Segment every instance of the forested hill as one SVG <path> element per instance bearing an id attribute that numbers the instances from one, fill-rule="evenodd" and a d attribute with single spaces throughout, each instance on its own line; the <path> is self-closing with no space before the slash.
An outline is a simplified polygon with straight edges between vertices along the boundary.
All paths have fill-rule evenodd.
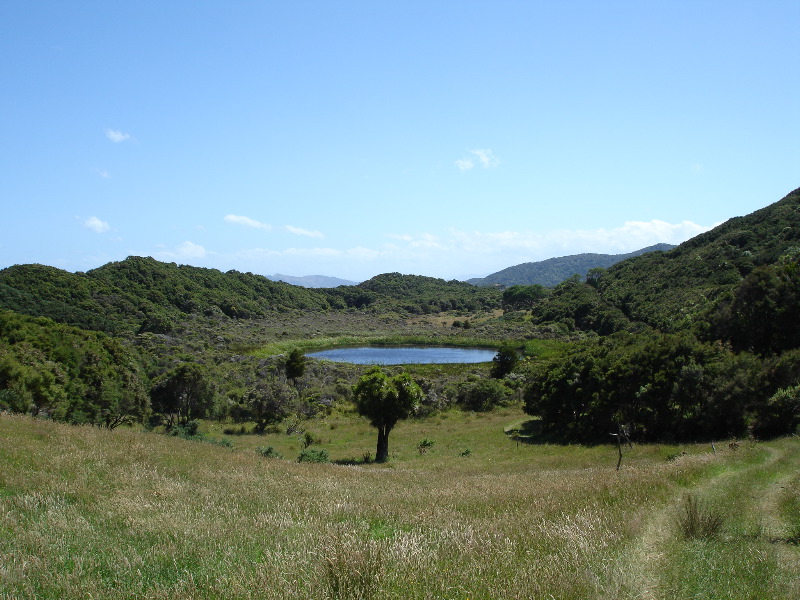
<path id="1" fill-rule="evenodd" d="M 88 329 L 117 333 L 137 329 L 161 332 L 169 329 L 172 320 L 191 313 L 226 315 L 230 317 L 247 318 L 262 316 L 271 311 L 302 309 L 331 309 L 331 298 L 316 291 L 269 280 L 262 276 L 232 271 L 224 273 L 217 270 L 159 262 L 152 258 L 130 257 L 123 261 L 114 262 L 84 273 L 73 273 L 42 265 L 18 265 L 0 270 L 0 307 L 31 315 L 48 317 L 56 321 Z M 342 300 L 334 300 L 344 307 Z"/>
<path id="2" fill-rule="evenodd" d="M 791 323 L 790 313 L 800 320 L 796 303 L 800 296 L 800 271 L 797 267 L 800 256 L 800 188 L 777 202 L 747 216 L 733 218 L 710 231 L 696 237 L 667 252 L 648 253 L 617 264 L 606 270 L 600 269 L 590 272 L 587 284 L 570 280 L 558 286 L 536 312 L 536 320 L 568 322 L 577 328 L 605 333 L 630 327 L 630 323 L 642 323 L 664 332 L 692 330 L 704 336 L 729 339 L 736 335 L 730 328 L 775 327 L 784 322 Z"/>
<path id="3" fill-rule="evenodd" d="M 377 276 L 356 286 L 387 301 L 392 300 L 398 303 L 403 308 L 411 312 L 437 312 L 451 310 L 474 310 L 499 308 L 501 301 L 501 293 L 492 289 L 480 289 L 465 282 L 454 280 L 448 281 L 437 278 L 415 275 L 403 275 L 399 273 L 390 273 Z"/>
<path id="4" fill-rule="evenodd" d="M 542 261 L 525 263 L 507 268 L 482 278 L 471 279 L 466 282 L 478 286 L 497 286 L 508 287 L 514 285 L 542 285 L 546 287 L 552 287 L 577 274 L 584 278 L 591 269 L 598 268 L 606 268 L 629 258 L 656 251 L 666 251 L 676 247 L 669 244 L 657 244 L 626 254 L 606 254 L 588 253 L 552 258 Z"/>
<path id="5" fill-rule="evenodd" d="M 461 282 L 395 273 L 378 276 L 357 286 L 342 286 L 330 289 L 311 289 L 271 280 L 263 276 L 235 271 L 222 272 L 218 270 L 159 262 L 152 258 L 130 257 L 84 273 L 72 273 L 52 267 L 34 264 L 13 266 L 0 271 L 0 307 L 29 315 L 47 317 L 57 322 L 114 334 L 132 331 L 162 333 L 169 332 L 177 321 L 190 314 L 215 315 L 246 319 L 262 317 L 275 312 L 299 310 L 321 311 L 354 308 L 390 311 L 395 310 L 418 314 L 454 310 L 492 309 L 500 306 L 500 293 L 493 289 L 483 289 Z"/>

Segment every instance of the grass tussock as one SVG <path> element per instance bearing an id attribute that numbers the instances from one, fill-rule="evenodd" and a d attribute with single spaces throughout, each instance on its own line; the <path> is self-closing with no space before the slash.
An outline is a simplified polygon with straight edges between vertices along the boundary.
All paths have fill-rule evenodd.
<path id="1" fill-rule="evenodd" d="M 724 515 L 710 507 L 700 503 L 696 496 L 692 494 L 687 494 L 684 499 L 683 505 L 678 517 L 678 527 L 683 539 L 713 539 L 721 534 L 725 521 Z"/>

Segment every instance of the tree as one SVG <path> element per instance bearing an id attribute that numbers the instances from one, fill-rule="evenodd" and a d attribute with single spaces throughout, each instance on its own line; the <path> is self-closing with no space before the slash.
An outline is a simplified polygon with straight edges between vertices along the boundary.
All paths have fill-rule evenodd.
<path id="1" fill-rule="evenodd" d="M 263 433 L 268 424 L 279 422 L 289 415 L 291 406 L 297 400 L 297 392 L 288 385 L 286 381 L 275 377 L 271 377 L 265 380 L 261 380 L 254 386 L 247 390 L 242 401 L 245 411 L 245 415 L 255 422 L 255 432 Z"/>
<path id="2" fill-rule="evenodd" d="M 497 379 L 502 379 L 514 369 L 518 363 L 519 357 L 516 348 L 511 344 L 506 343 L 502 345 L 498 352 L 493 359 L 493 364 L 491 372 L 491 377 Z"/>
<path id="3" fill-rule="evenodd" d="M 353 387 L 355 403 L 359 414 L 369 419 L 372 426 L 378 429 L 376 461 L 381 462 L 388 460 L 388 437 L 398 420 L 407 418 L 415 412 L 424 393 L 406 372 L 390 378 L 379 367 L 373 367 Z"/>
<path id="4" fill-rule="evenodd" d="M 545 287 L 539 284 L 531 285 L 514 285 L 509 287 L 503 291 L 502 300 L 503 308 L 514 310 L 531 310 L 535 304 L 547 296 L 549 292 Z"/>
<path id="5" fill-rule="evenodd" d="M 305 361 L 305 357 L 302 351 L 296 348 L 289 353 L 289 355 L 285 367 L 286 377 L 290 379 L 294 382 L 304 374 L 306 365 Z"/>
<path id="6" fill-rule="evenodd" d="M 214 395 L 214 388 L 204 367 L 196 363 L 183 363 L 160 376 L 155 380 L 151 389 L 151 400 L 154 411 L 167 417 L 168 425 L 183 424 L 191 420 L 205 417 L 210 409 Z"/>

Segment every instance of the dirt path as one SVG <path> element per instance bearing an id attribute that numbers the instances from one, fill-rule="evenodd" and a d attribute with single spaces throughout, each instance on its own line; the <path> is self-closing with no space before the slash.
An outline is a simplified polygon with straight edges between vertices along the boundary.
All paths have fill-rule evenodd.
<path id="1" fill-rule="evenodd" d="M 725 461 L 728 467 L 717 475 L 705 478 L 690 489 L 680 489 L 665 503 L 652 506 L 639 539 L 630 550 L 627 571 L 630 597 L 645 600 L 657 600 L 665 596 L 660 591 L 659 575 L 666 561 L 665 550 L 677 534 L 675 518 L 687 494 L 702 496 L 724 488 L 733 488 L 737 479 L 744 479 L 756 469 L 771 469 L 789 454 L 785 446 L 776 447 L 767 445 L 761 447 L 769 453 L 759 462 L 738 465 L 731 449 L 716 454 L 680 458 L 679 461 Z M 788 532 L 778 510 L 781 492 L 797 473 L 795 465 L 785 467 L 777 477 L 756 487 L 749 486 L 746 491 L 757 501 L 751 510 L 759 516 L 762 524 L 761 538 L 774 542 L 778 561 L 788 573 L 800 573 L 800 550 L 785 543 Z M 798 597 L 800 597 L 800 579 L 798 579 Z"/>

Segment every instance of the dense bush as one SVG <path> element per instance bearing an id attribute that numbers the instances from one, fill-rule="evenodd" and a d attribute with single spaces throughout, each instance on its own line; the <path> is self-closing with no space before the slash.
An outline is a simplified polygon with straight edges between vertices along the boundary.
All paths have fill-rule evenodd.
<path id="1" fill-rule="evenodd" d="M 541 416 L 544 429 L 548 434 L 566 439 L 585 441 L 608 441 L 610 433 L 617 431 L 619 425 L 627 425 L 635 438 L 642 440 L 693 440 L 746 435 L 748 413 L 765 393 L 760 386 L 761 363 L 751 354 L 735 354 L 721 344 L 701 342 L 689 334 L 648 334 L 632 335 L 623 333 L 577 344 L 557 360 L 534 369 L 526 395 L 526 413 Z"/>
<path id="2" fill-rule="evenodd" d="M 326 449 L 312 447 L 307 447 L 303 449 L 298 457 L 298 462 L 325 463 L 329 462 L 329 455 Z"/>
<path id="3" fill-rule="evenodd" d="M 150 412 L 150 404 L 145 390 L 147 385 L 141 358 L 137 352 L 123 345 L 121 341 L 98 332 L 90 332 L 56 324 L 48 319 L 27 317 L 7 311 L 0 312 L 0 409 L 43 414 L 55 419 L 73 423 L 86 423 L 114 427 L 126 422 L 142 422 Z"/>
<path id="4" fill-rule="evenodd" d="M 753 427 L 753 434 L 761 439 L 794 433 L 800 425 L 800 385 L 788 388 L 781 389 L 771 396 L 761 411 Z"/>
<path id="5" fill-rule="evenodd" d="M 461 386 L 459 401 L 464 409 L 481 412 L 485 412 L 491 410 L 496 407 L 507 405 L 513 398 L 513 392 L 500 381 L 492 378 L 483 378 L 470 383 L 466 383 Z"/>

